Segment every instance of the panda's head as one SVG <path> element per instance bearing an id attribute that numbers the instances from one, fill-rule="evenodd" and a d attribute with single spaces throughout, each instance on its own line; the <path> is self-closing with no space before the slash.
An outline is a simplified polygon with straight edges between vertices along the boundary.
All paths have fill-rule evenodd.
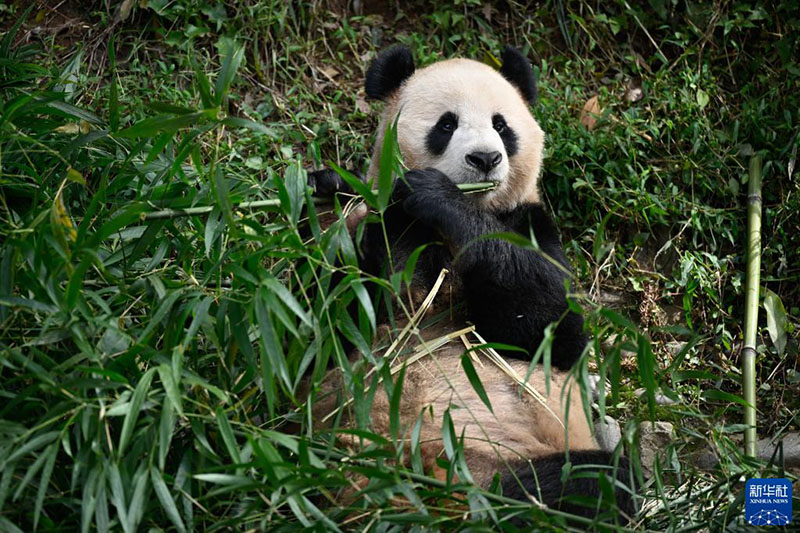
<path id="1" fill-rule="evenodd" d="M 526 58 L 513 48 L 507 47 L 502 56 L 502 66 L 499 71 L 479 62 L 466 59 L 450 59 L 416 70 L 409 48 L 395 46 L 381 53 L 373 62 L 368 70 L 365 83 L 367 95 L 386 102 L 368 177 L 375 177 L 379 164 L 380 149 L 386 128 L 399 115 L 397 126 L 398 143 L 405 165 L 412 169 L 437 168 L 457 183 L 492 181 L 497 184 L 496 190 L 479 196 L 480 202 L 488 209 L 512 209 L 522 202 L 538 202 L 538 185 L 545 135 L 528 108 L 536 98 L 537 91 L 533 72 Z"/>

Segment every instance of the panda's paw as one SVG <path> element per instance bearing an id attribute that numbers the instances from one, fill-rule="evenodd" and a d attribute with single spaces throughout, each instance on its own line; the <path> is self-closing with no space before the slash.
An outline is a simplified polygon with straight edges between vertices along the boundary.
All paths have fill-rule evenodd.
<path id="1" fill-rule="evenodd" d="M 421 220 L 434 223 L 438 216 L 444 214 L 444 210 L 451 206 L 462 202 L 465 197 L 452 180 L 439 170 L 430 168 L 423 170 L 412 170 L 405 174 L 405 183 L 398 183 L 395 191 L 397 199 L 403 201 L 403 207 L 407 213 Z"/>
<path id="2" fill-rule="evenodd" d="M 338 193 L 353 194 L 352 188 L 341 177 L 337 172 L 332 169 L 327 168 L 325 169 L 308 172 L 307 184 L 312 188 L 314 196 L 322 198 L 331 198 Z M 358 177 L 362 178 L 358 172 L 351 172 Z"/>

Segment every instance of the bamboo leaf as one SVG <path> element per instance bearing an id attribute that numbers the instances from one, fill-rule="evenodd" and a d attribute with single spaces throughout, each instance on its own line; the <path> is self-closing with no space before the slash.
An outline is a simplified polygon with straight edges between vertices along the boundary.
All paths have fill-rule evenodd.
<path id="1" fill-rule="evenodd" d="M 17 36 L 17 33 L 22 25 L 27 19 L 33 9 L 39 5 L 31 2 L 23 12 L 18 14 L 12 25 L 3 36 L 2 41 L 0 41 L 0 57 L 7 58 L 11 57 L 11 48 L 14 41 Z"/>
<path id="2" fill-rule="evenodd" d="M 151 368 L 142 376 L 133 393 L 131 401 L 130 409 L 126 415 L 123 424 L 120 436 L 117 453 L 119 457 L 123 457 L 125 449 L 133 433 L 139 413 L 145 398 L 149 390 L 152 379 L 157 368 Z"/>
<path id="3" fill-rule="evenodd" d="M 376 315 L 371 300 L 367 291 L 361 281 L 354 279 L 350 285 L 356 296 L 361 307 L 367 315 L 371 330 L 373 333 L 376 329 Z"/>
<path id="4" fill-rule="evenodd" d="M 211 94 L 211 89 L 209 80 L 205 73 L 201 68 L 199 63 L 195 59 L 194 55 L 190 55 L 189 58 L 190 63 L 194 69 L 196 85 L 204 108 L 208 109 L 214 107 L 214 99 Z"/>
<path id="5" fill-rule="evenodd" d="M 152 142 L 151 147 L 145 160 L 145 164 L 148 164 L 154 161 L 173 138 L 174 134 L 172 131 L 158 135 Z"/>
<path id="6" fill-rule="evenodd" d="M 442 422 L 442 436 L 444 448 L 448 459 L 453 460 L 456 456 L 458 445 L 458 438 L 456 433 L 454 427 L 450 413 L 450 407 L 444 411 Z"/>
<path id="7" fill-rule="evenodd" d="M 179 288 L 172 292 L 161 301 L 161 304 L 151 318 L 144 330 L 141 334 L 138 341 L 141 345 L 146 342 L 149 336 L 156 328 L 160 326 L 162 321 L 165 319 L 175 303 L 183 294 L 183 290 Z"/>
<path id="8" fill-rule="evenodd" d="M 145 465 L 141 465 L 134 475 L 134 484 L 133 495 L 127 513 L 128 521 L 127 530 L 132 532 L 137 530 L 140 522 L 144 515 L 145 501 L 145 496 L 147 491 L 149 476 Z"/>
<path id="9" fill-rule="evenodd" d="M 468 353 L 464 353 L 461 357 L 461 363 L 467 377 L 474 390 L 481 400 L 487 407 L 493 414 L 493 410 L 491 404 L 480 379 L 473 365 L 471 355 Z"/>
<path id="10" fill-rule="evenodd" d="M 58 308 L 50 304 L 30 299 L 11 296 L 2 296 L 0 299 L 0 305 L 11 307 L 23 307 L 35 311 L 47 313 L 54 313 L 58 311 Z"/>
<path id="11" fill-rule="evenodd" d="M 199 474 L 192 476 L 198 480 L 221 485 L 242 487 L 243 486 L 249 486 L 253 484 L 253 480 L 245 476 L 227 474 L 211 473 Z"/>
<path id="12" fill-rule="evenodd" d="M 0 530 L 9 533 L 24 533 L 23 530 L 18 527 L 12 522 L 6 518 L 0 515 Z"/>
<path id="13" fill-rule="evenodd" d="M 403 272 L 403 281 L 408 285 L 410 285 L 413 278 L 413 276 L 420 254 L 427 248 L 428 244 L 424 244 L 416 248 L 409 256 L 407 260 Z"/>
<path id="14" fill-rule="evenodd" d="M 303 322 L 310 327 L 312 326 L 312 322 L 307 313 L 302 307 L 290 291 L 281 283 L 271 275 L 267 275 L 264 280 L 264 284 L 274 293 L 275 293 L 286 306 Z"/>
<path id="15" fill-rule="evenodd" d="M 780 297 L 771 290 L 766 289 L 763 305 L 767 313 L 767 326 L 770 337 L 779 355 L 782 356 L 785 350 L 787 342 L 786 326 L 787 324 L 786 311 Z"/>
<path id="16" fill-rule="evenodd" d="M 116 133 L 116 137 L 129 138 L 133 138 L 152 137 L 159 133 L 173 133 L 181 129 L 199 125 L 207 121 L 209 114 L 206 110 L 177 116 L 173 115 L 161 115 L 144 119 Z"/>
<path id="17" fill-rule="evenodd" d="M 109 89 L 109 127 L 112 132 L 116 132 L 119 128 L 120 116 L 117 77 L 116 71 L 115 48 L 115 33 L 112 32 L 107 45 L 109 61 L 109 71 L 111 79 Z"/>
<path id="18" fill-rule="evenodd" d="M 39 484 L 34 509 L 34 531 L 38 528 L 39 519 L 50 480 L 54 467 L 60 444 L 59 442 L 53 442 L 44 453 L 46 458 Z"/>
<path id="19" fill-rule="evenodd" d="M 713 389 L 702 391 L 701 397 L 705 399 L 716 400 L 725 402 L 734 403 L 747 407 L 752 407 L 746 400 L 739 396 L 719 390 Z"/>
<path id="20" fill-rule="evenodd" d="M 388 205 L 391 194 L 394 175 L 394 167 L 398 152 L 397 143 L 397 126 L 399 118 L 399 113 L 392 123 L 386 130 L 383 141 L 380 159 L 378 177 L 378 185 L 377 206 L 380 212 L 385 210 Z"/>
<path id="21" fill-rule="evenodd" d="M 96 495 L 96 486 L 99 474 L 101 468 L 100 464 L 96 464 L 91 470 L 83 487 L 81 506 L 81 533 L 88 533 L 90 526 L 91 528 L 92 518 L 95 514 L 97 502 Z"/>
<path id="22" fill-rule="evenodd" d="M 129 526 L 127 514 L 127 508 L 123 486 L 118 466 L 115 462 L 111 462 L 106 470 L 108 480 L 111 490 L 112 502 L 116 508 L 120 523 L 125 533 L 130 533 L 133 531 Z"/>
<path id="23" fill-rule="evenodd" d="M 229 116 L 222 120 L 222 124 L 234 128 L 246 128 L 274 139 L 278 139 L 278 135 L 271 129 L 260 123 L 248 119 Z"/>
<path id="24" fill-rule="evenodd" d="M 186 107 L 163 102 L 151 102 L 146 103 L 147 107 L 159 113 L 166 114 L 185 115 L 199 112 L 197 110 Z"/>
<path id="25" fill-rule="evenodd" d="M 288 209 L 290 221 L 293 226 L 296 226 L 300 218 L 305 200 L 305 196 L 304 192 L 307 185 L 307 176 L 306 171 L 298 164 L 291 164 L 285 171 L 283 181 L 278 183 L 279 189 L 279 196 L 281 196 L 282 204 Z"/>
<path id="26" fill-rule="evenodd" d="M 229 195 L 228 185 L 224 177 L 220 165 L 215 165 L 213 173 L 213 189 L 220 209 L 229 228 L 233 230 L 236 228 L 232 213 L 232 207 Z"/>
<path id="27" fill-rule="evenodd" d="M 222 104 L 235 77 L 237 71 L 244 57 L 244 47 L 229 37 L 222 37 L 218 43 L 221 59 L 221 69 L 217 77 L 215 85 L 215 101 L 218 106 Z"/>
<path id="28" fill-rule="evenodd" d="M 363 198 L 370 207 L 377 208 L 378 202 L 377 195 L 372 190 L 368 184 L 362 181 L 351 173 L 332 162 L 328 163 L 335 172 L 355 191 Z"/>
<path id="29" fill-rule="evenodd" d="M 239 464 L 242 462 L 238 446 L 230 424 L 225 414 L 224 410 L 218 407 L 216 410 L 216 418 L 218 427 L 227 451 L 234 464 Z"/>
<path id="30" fill-rule="evenodd" d="M 166 465 L 166 461 L 174 431 L 176 419 L 174 415 L 175 411 L 173 402 L 167 396 L 162 403 L 162 411 L 159 426 L 159 445 L 158 460 L 159 468 L 164 469 Z"/>
<path id="31" fill-rule="evenodd" d="M 58 437 L 59 433 L 56 431 L 51 431 L 36 436 L 28 441 L 18 449 L 10 454 L 1 464 L 4 465 L 13 463 L 17 460 L 38 449 L 49 444 Z"/>
<path id="32" fill-rule="evenodd" d="M 175 503 L 161 474 L 154 466 L 151 466 L 150 471 L 152 483 L 157 497 L 167 516 L 179 532 L 184 533 L 186 528 Z"/>
<path id="33" fill-rule="evenodd" d="M 15 501 L 19 498 L 27 486 L 44 466 L 46 459 L 46 454 L 42 453 L 37 456 L 35 461 L 25 470 L 25 474 L 17 486 L 12 499 Z"/>
<path id="34" fill-rule="evenodd" d="M 404 363 L 396 377 L 391 394 L 389 415 L 390 417 L 390 432 L 395 443 L 398 443 L 399 439 L 399 430 L 401 407 L 401 402 L 403 394 L 403 385 L 407 366 Z"/>
<path id="35" fill-rule="evenodd" d="M 95 499 L 95 520 L 98 533 L 99 532 L 106 532 L 110 531 L 109 522 L 110 522 L 109 518 L 108 501 L 107 501 L 105 484 L 99 478 L 97 485 L 97 489 Z"/>
<path id="36" fill-rule="evenodd" d="M 649 341 L 643 336 L 639 335 L 638 340 L 637 353 L 637 363 L 640 377 L 645 390 L 645 394 L 648 404 L 649 412 L 651 420 L 655 419 L 655 394 L 657 386 L 655 379 L 655 359 L 651 349 Z"/>
<path id="37" fill-rule="evenodd" d="M 3 510 L 4 504 L 8 494 L 11 481 L 14 475 L 16 468 L 16 464 L 5 462 L 0 464 L 2 473 L 0 476 L 0 512 Z"/>
<path id="38" fill-rule="evenodd" d="M 267 308 L 264 304 L 264 299 L 260 294 L 256 301 L 256 315 L 259 328 L 264 345 L 263 350 L 267 359 L 261 363 L 270 369 L 270 375 L 275 373 L 288 388 L 292 385 L 288 375 L 284 353 L 274 328 L 270 314 Z M 266 388 L 267 383 L 263 384 Z"/>
<path id="39" fill-rule="evenodd" d="M 118 231 L 122 228 L 129 225 L 133 222 L 139 220 L 141 216 L 147 209 L 145 204 L 141 203 L 133 203 L 116 212 L 109 221 L 104 223 L 100 228 L 91 238 L 87 244 L 87 247 L 95 247 L 114 233 Z"/>
<path id="40" fill-rule="evenodd" d="M 183 412 L 181 399 L 181 395 L 179 387 L 179 382 L 173 374 L 171 366 L 166 364 L 163 364 L 158 367 L 158 373 L 169 399 L 179 415 L 183 416 Z"/>
<path id="41" fill-rule="evenodd" d="M 54 101 L 47 102 L 47 106 L 75 119 L 82 120 L 95 125 L 100 125 L 104 122 L 95 114 L 62 101 L 56 100 Z"/>

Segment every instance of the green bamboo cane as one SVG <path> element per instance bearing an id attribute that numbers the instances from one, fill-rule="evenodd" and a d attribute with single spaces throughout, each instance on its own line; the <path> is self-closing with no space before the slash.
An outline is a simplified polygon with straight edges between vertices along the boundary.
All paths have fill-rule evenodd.
<path id="1" fill-rule="evenodd" d="M 214 206 L 197 206 L 197 207 L 165 209 L 142 214 L 142 219 L 146 221 L 162 219 L 168 219 L 189 216 L 194 216 L 207 214 L 214 210 Z M 265 200 L 244 202 L 235 205 L 233 209 L 256 209 L 274 207 L 280 207 L 280 199 L 269 199 Z M 492 182 L 479 182 L 473 183 L 457 184 L 458 188 L 466 193 L 470 193 L 487 191 L 495 188 L 496 184 Z M 322 204 L 330 202 L 329 198 L 312 198 L 314 204 Z"/>
<path id="2" fill-rule="evenodd" d="M 747 456 L 755 457 L 757 452 L 756 409 L 756 340 L 759 300 L 761 249 L 761 221 L 762 207 L 761 190 L 762 174 L 761 159 L 758 155 L 751 157 L 749 166 L 748 209 L 748 241 L 745 316 L 744 347 L 742 353 L 742 368 L 743 392 L 745 403 L 744 422 L 747 427 L 744 433 L 744 451 Z"/>

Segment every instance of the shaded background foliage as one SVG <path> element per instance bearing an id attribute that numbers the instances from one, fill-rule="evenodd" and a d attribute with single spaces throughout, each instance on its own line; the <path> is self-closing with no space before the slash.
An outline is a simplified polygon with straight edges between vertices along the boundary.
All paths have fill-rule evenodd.
<path id="1" fill-rule="evenodd" d="M 542 184 L 582 287 L 598 307 L 584 301 L 598 359 L 583 363 L 581 377 L 591 368 L 611 377 L 613 393 L 599 408 L 625 421 L 624 443 L 635 451 L 639 418 L 676 421 L 677 433 L 656 476 L 644 489 L 654 507 L 634 524 L 651 530 L 710 523 L 741 528 L 743 475 L 753 475 L 761 467 L 740 457 L 740 375 L 736 365 L 741 342 L 747 165 L 754 152 L 764 157 L 764 308 L 759 363 L 760 436 L 778 435 L 798 427 L 797 323 L 800 312 L 797 151 L 800 101 L 800 12 L 795 2 L 588 2 L 408 4 L 185 0 L 0 3 L 3 36 L 0 42 L 0 376 L 0 528 L 10 530 L 173 528 L 178 529 L 334 527 L 407 528 L 414 524 L 458 528 L 469 522 L 491 524 L 514 509 L 489 493 L 462 486 L 456 496 L 421 472 L 402 474 L 392 465 L 399 448 L 380 439 L 356 457 L 309 427 L 304 374 L 318 381 L 328 364 L 344 366 L 352 391 L 363 387 L 364 370 L 348 368 L 340 338 L 366 346 L 374 333 L 375 305 L 360 297 L 371 280 L 355 269 L 353 243 L 340 223 L 322 235 L 313 216 L 306 220 L 305 170 L 331 161 L 356 169 L 366 164 L 377 119 L 359 86 L 374 51 L 397 41 L 410 45 L 421 65 L 456 55 L 485 59 L 508 42 L 521 48 L 539 69 L 540 101 L 533 110 L 549 137 Z M 364 498 L 345 509 L 333 502 L 354 471 L 371 478 Z M 214 205 L 208 215 L 143 219 L 147 211 Z M 712 470 L 696 469 L 696 452 L 710 449 L 720 461 Z M 278 198 L 278 207 L 260 210 L 237 208 L 239 202 Z M 331 284 L 335 256 L 345 257 L 343 282 Z M 681 401 L 669 407 L 654 404 L 657 391 Z M 350 320 L 345 309 L 359 298 L 359 320 Z M 533 509 L 529 520 L 557 520 Z M 363 394 L 354 402 L 363 413 L 368 402 Z M 642 386 L 646 403 L 633 392 Z"/>

